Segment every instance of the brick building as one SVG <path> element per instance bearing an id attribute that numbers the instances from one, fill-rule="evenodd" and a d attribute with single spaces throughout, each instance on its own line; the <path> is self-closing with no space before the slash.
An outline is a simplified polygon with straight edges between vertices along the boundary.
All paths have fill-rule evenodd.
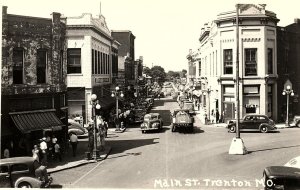
<path id="1" fill-rule="evenodd" d="M 122 72 L 120 76 L 122 76 L 122 73 L 124 73 L 125 83 L 125 85 L 131 85 L 135 84 L 135 61 L 135 45 L 134 43 L 135 37 L 131 31 L 125 30 L 112 30 L 111 34 L 113 38 L 119 42 L 120 42 L 121 46 L 119 48 L 119 58 L 120 62 L 119 63 L 120 65 L 119 70 Z"/>
<path id="2" fill-rule="evenodd" d="M 2 148 L 7 145 L 7 140 L 12 140 L 14 144 L 14 151 L 15 155 L 31 155 L 32 144 L 48 133 L 57 135 L 60 142 L 66 140 L 67 130 L 67 107 L 66 94 L 67 90 L 66 79 L 67 74 L 66 55 L 66 42 L 65 38 L 66 28 L 64 21 L 60 18 L 60 13 L 52 13 L 52 18 L 41 18 L 7 14 L 7 8 L 5 5 L 2 9 L 2 63 L 1 94 L 1 140 Z M 18 149 L 18 143 L 24 139 L 24 144 L 23 149 Z"/>
<path id="3" fill-rule="evenodd" d="M 277 82 L 278 84 L 278 90 L 277 94 L 278 98 L 277 107 L 278 111 L 279 121 L 285 121 L 286 119 L 287 101 L 287 97 L 282 95 L 283 89 L 284 89 L 284 85 L 288 79 L 291 83 L 292 88 L 295 94 L 294 96 L 290 98 L 289 105 L 290 110 L 289 113 L 291 119 L 293 115 L 300 115 L 299 97 L 300 91 L 300 53 L 299 55 L 300 49 L 300 19 L 295 19 L 295 22 L 287 26 L 283 27 L 277 27 L 277 50 L 278 54 L 277 56 L 278 78 Z"/>

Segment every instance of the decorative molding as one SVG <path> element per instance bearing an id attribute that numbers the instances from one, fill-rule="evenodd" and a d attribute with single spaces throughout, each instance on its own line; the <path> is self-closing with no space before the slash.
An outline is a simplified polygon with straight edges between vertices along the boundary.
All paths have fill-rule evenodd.
<path id="1" fill-rule="evenodd" d="M 242 41 L 245 42 L 260 42 L 261 38 L 242 38 Z"/>
<path id="2" fill-rule="evenodd" d="M 223 39 L 222 38 L 221 43 L 229 43 L 234 42 L 234 39 Z"/>

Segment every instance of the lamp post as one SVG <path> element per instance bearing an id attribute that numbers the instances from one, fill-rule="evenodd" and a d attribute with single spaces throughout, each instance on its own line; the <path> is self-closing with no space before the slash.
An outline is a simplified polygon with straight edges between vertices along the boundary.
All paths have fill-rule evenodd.
<path id="1" fill-rule="evenodd" d="M 96 109 L 100 109 L 101 107 L 97 99 L 97 95 L 96 94 L 92 94 L 91 97 L 91 102 L 90 102 L 92 106 L 92 118 L 94 121 L 93 132 L 94 138 L 94 142 L 92 158 L 95 160 L 97 160 L 98 159 L 100 155 L 99 154 L 99 150 L 97 150 L 97 135 L 96 131 L 97 123 L 96 113 Z"/>
<path id="2" fill-rule="evenodd" d="M 287 85 L 285 90 L 284 88 L 282 94 L 282 95 L 287 96 L 287 106 L 286 121 L 286 126 L 289 126 L 289 96 L 294 96 L 294 94 L 293 90 L 292 90 L 290 85 Z"/>
<path id="3" fill-rule="evenodd" d="M 119 116 L 118 109 L 119 109 L 118 106 L 118 101 L 119 97 L 123 98 L 124 96 L 123 92 L 122 91 L 118 91 L 120 90 L 118 86 L 116 86 L 115 89 L 115 91 L 112 91 L 111 97 L 116 97 L 116 130 L 114 131 L 121 131 L 120 129 L 119 122 L 119 118 L 118 114 Z"/>

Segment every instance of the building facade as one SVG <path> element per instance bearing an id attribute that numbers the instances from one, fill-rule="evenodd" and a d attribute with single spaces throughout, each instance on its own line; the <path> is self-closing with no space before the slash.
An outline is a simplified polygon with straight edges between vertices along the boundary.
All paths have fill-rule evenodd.
<path id="1" fill-rule="evenodd" d="M 119 62 L 120 66 L 119 69 L 120 75 L 119 79 L 125 79 L 125 83 L 123 87 L 125 87 L 129 85 L 134 85 L 135 83 L 135 72 L 136 74 L 135 65 L 135 42 L 134 44 L 135 37 L 131 31 L 125 30 L 112 30 L 112 37 L 120 43 L 121 45 L 119 48 Z M 120 77 L 124 76 L 124 78 Z"/>
<path id="2" fill-rule="evenodd" d="M 200 71 L 196 78 L 201 80 L 201 108 L 204 119 L 205 115 L 210 120 L 215 122 L 215 113 L 217 109 L 225 120 L 235 118 L 236 84 L 236 64 L 238 61 L 239 69 L 239 88 L 240 116 L 250 113 L 265 114 L 275 120 L 278 120 L 276 103 L 277 99 L 277 52 L 276 29 L 278 21 L 276 14 L 265 9 L 266 5 L 262 4 L 257 5 L 251 4 L 240 4 L 238 8 L 238 19 L 239 25 L 237 34 L 237 27 L 236 23 L 237 15 L 237 10 L 221 13 L 217 17 L 217 19 L 210 23 L 206 23 L 201 30 L 199 51 L 200 57 L 196 70 Z M 237 57 L 237 46 L 238 48 L 239 55 Z"/>
<path id="3" fill-rule="evenodd" d="M 66 29 L 65 20 L 61 18 L 60 13 L 52 13 L 52 18 L 43 18 L 15 15 L 7 13 L 7 7 L 2 7 L 2 55 L 1 102 L 1 145 L 6 146 L 6 140 L 10 139 L 15 146 L 12 156 L 25 155 L 30 155 L 34 144 L 48 132 L 57 135 L 61 142 L 66 142 L 67 128 L 67 85 L 66 78 L 67 74 L 66 53 L 66 38 L 65 40 Z M 18 149 L 17 143 L 21 141 L 21 139 L 25 141 L 24 149 Z"/>
<path id="4" fill-rule="evenodd" d="M 68 90 L 69 118 L 81 116 L 85 125 L 92 117 L 92 106 L 90 102 L 92 94 L 96 94 L 102 108 L 100 109 L 108 109 L 115 101 L 110 97 L 111 91 L 111 85 L 113 80 L 117 77 L 118 57 L 117 59 L 120 44 L 112 38 L 111 33 L 106 24 L 104 16 L 100 15 L 94 18 L 91 14 L 82 14 L 81 16 L 75 17 L 66 17 L 68 50 L 68 62 L 67 60 L 68 70 L 67 80 Z"/>
<path id="5" fill-rule="evenodd" d="M 278 117 L 278 121 L 286 121 L 287 105 L 287 99 L 286 95 L 282 95 L 283 89 L 285 88 L 285 84 L 290 82 L 290 84 L 295 95 L 292 97 L 290 97 L 289 106 L 289 117 L 291 120 L 294 115 L 300 115 L 299 97 L 300 89 L 300 74 L 299 76 L 300 68 L 300 53 L 299 55 L 300 47 L 300 19 L 295 19 L 293 23 L 287 26 L 283 27 L 277 27 L 277 48 L 278 56 L 277 54 L 278 80 L 277 79 L 278 87 L 277 95 L 278 99 L 277 103 Z"/>

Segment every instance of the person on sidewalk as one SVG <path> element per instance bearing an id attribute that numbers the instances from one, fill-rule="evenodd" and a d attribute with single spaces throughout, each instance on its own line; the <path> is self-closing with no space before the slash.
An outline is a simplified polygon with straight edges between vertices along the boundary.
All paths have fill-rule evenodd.
<path id="1" fill-rule="evenodd" d="M 32 150 L 32 154 L 33 158 L 39 162 L 40 162 L 39 154 L 40 156 L 38 145 L 34 145 L 34 148 Z"/>
<path id="2" fill-rule="evenodd" d="M 46 137 L 43 137 L 41 140 L 40 145 L 41 155 L 41 159 L 40 159 L 42 164 L 46 165 L 47 163 L 47 155 L 48 149 L 46 141 Z"/>
<path id="3" fill-rule="evenodd" d="M 216 118 L 216 123 L 219 123 L 220 121 L 219 122 L 220 118 L 219 120 L 220 115 L 218 109 L 216 109 L 216 114 L 215 112 Z"/>
<path id="4" fill-rule="evenodd" d="M 78 137 L 73 133 L 71 133 L 70 138 L 70 142 L 72 146 L 73 156 L 74 158 L 76 156 L 76 152 L 78 141 Z"/>
<path id="5" fill-rule="evenodd" d="M 60 146 L 57 142 L 57 140 L 54 146 L 54 160 L 59 159 L 59 161 L 62 161 L 61 150 Z"/>

